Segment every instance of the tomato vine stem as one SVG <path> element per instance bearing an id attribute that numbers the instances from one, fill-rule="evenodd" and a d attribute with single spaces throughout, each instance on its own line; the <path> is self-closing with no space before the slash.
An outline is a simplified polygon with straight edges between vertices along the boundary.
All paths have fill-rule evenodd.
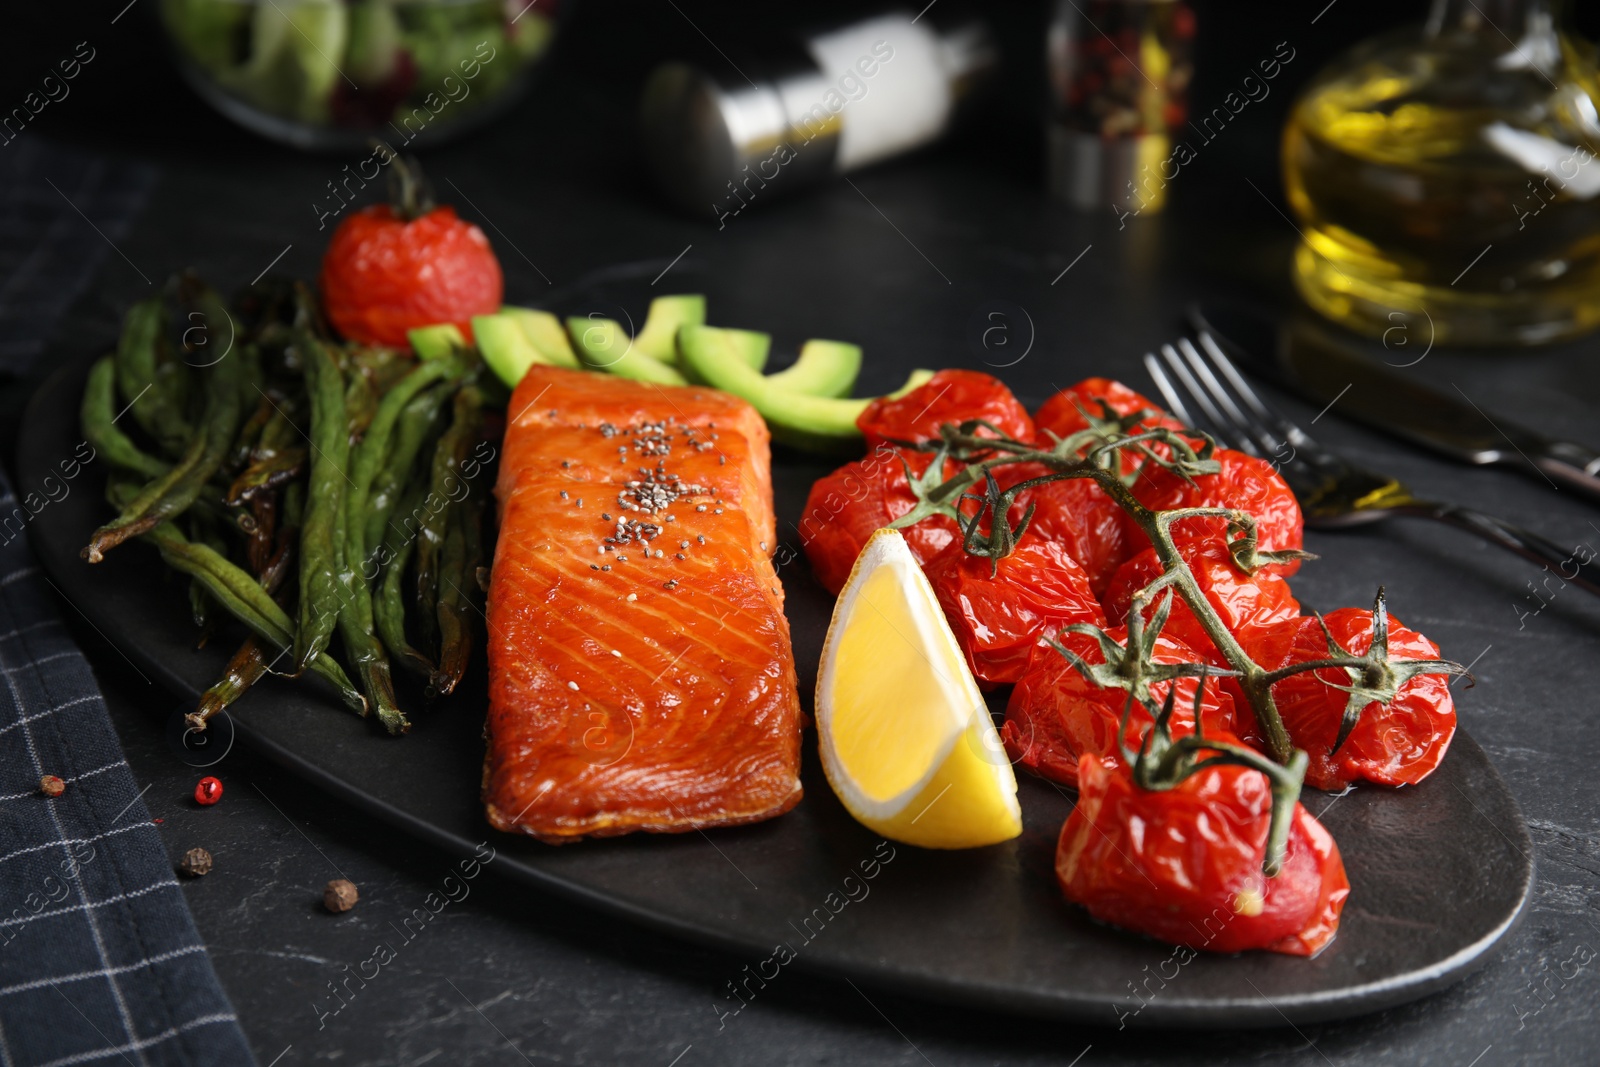
<path id="1" fill-rule="evenodd" d="M 1089 477 L 1138 525 L 1155 551 L 1164 572 L 1132 597 L 1125 653 L 1099 628 L 1083 624 L 1067 628 L 1096 638 L 1106 656 L 1106 666 L 1097 669 L 1054 638 L 1050 644 L 1091 681 L 1128 689 L 1123 729 L 1135 700 L 1146 707 L 1156 722 L 1137 755 L 1118 742 L 1137 782 L 1145 788 L 1167 789 L 1204 767 L 1226 762 L 1251 767 L 1268 776 L 1273 792 L 1273 810 L 1263 868 L 1270 877 L 1281 868 L 1289 830 L 1309 756 L 1295 747 L 1274 699 L 1273 685 L 1294 674 L 1330 669 L 1346 671 L 1351 685 L 1333 685 L 1351 694 L 1334 751 L 1343 744 L 1365 706 L 1392 701 L 1401 686 L 1420 673 L 1465 673 L 1461 665 L 1441 660 L 1389 660 L 1387 646 L 1387 617 L 1381 588 L 1374 606 L 1373 643 L 1365 655 L 1352 654 L 1328 636 L 1328 656 L 1268 670 L 1255 663 L 1207 599 L 1173 536 L 1174 523 L 1196 518 L 1226 519 L 1225 541 L 1236 565 L 1247 574 L 1267 565 L 1312 557 L 1300 551 L 1260 551 L 1257 521 L 1247 511 L 1219 506 L 1152 511 L 1137 498 L 1131 485 L 1151 462 L 1192 485 L 1196 478 L 1221 472 L 1213 441 L 1204 433 L 1138 425 L 1150 412 L 1119 416 L 1106 408 L 1103 418 L 1089 417 L 1091 428 L 1060 438 L 1049 448 L 1012 439 L 982 419 L 943 425 L 936 441 L 895 443 L 904 448 L 938 454 L 920 477 L 904 464 L 917 505 L 890 525 L 900 529 L 937 515 L 952 519 L 962 532 L 964 550 L 990 559 L 994 569 L 1025 533 L 1034 512 L 1031 503 L 1015 527 L 1008 518 L 1021 493 L 1053 481 Z M 1233 676 L 1249 703 L 1264 740 L 1267 756 L 1230 741 L 1212 741 L 1200 735 L 1200 699 L 1208 676 Z M 1229 666 L 1223 671 L 1206 664 L 1153 664 L 1148 657 L 1168 615 L 1173 594 L 1182 600 Z M 1186 676 L 1201 678 L 1196 693 L 1195 734 L 1173 740 L 1166 729 L 1176 685 L 1170 685 L 1164 707 L 1157 707 L 1148 686 Z M 1050 472 L 1001 489 L 993 471 L 1015 464 L 1037 464 Z M 1144 464 L 1125 475 L 1120 457 L 1130 450 L 1140 454 Z M 944 459 L 956 459 L 966 466 L 946 479 Z M 1165 594 L 1153 612 L 1147 633 L 1144 613 L 1159 594 Z M 976 502 L 977 510 L 962 512 L 965 502 Z"/>

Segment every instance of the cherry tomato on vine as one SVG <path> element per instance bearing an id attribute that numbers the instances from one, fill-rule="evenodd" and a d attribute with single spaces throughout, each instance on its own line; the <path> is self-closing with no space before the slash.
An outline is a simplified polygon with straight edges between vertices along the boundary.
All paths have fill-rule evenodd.
<path id="1" fill-rule="evenodd" d="M 320 286 L 329 320 L 344 338 L 361 343 L 405 347 L 409 329 L 437 323 L 454 323 L 471 339 L 470 317 L 499 311 L 503 292 L 502 270 L 482 230 L 458 218 L 452 207 L 437 207 L 408 220 L 387 204 L 366 207 L 338 225 L 323 259 Z"/>
<path id="2" fill-rule="evenodd" d="M 798 526 L 802 544 L 816 576 L 831 593 L 837 594 L 846 581 L 861 549 L 874 532 L 910 511 L 917 501 L 906 477 L 906 463 L 915 476 L 925 473 L 935 457 L 931 454 L 898 449 L 881 444 L 864 458 L 845 465 L 814 483 Z M 901 531 L 914 556 L 924 565 L 960 540 L 961 534 L 951 519 L 935 515 Z M 953 461 L 945 461 L 944 477 L 953 476 L 961 467 Z"/>
<path id="3" fill-rule="evenodd" d="M 1026 410 L 1002 382 L 986 374 L 969 370 L 950 369 L 937 372 L 928 382 L 899 398 L 883 397 L 874 400 L 856 420 L 870 450 L 885 441 L 918 441 L 938 438 L 940 424 L 983 419 L 1009 437 L 1026 442 L 1035 439 L 1034 424 Z M 991 431 L 979 429 L 979 435 L 990 435 Z"/>
<path id="4" fill-rule="evenodd" d="M 1140 788 L 1119 758 L 1084 755 L 1078 763 L 1078 802 L 1061 831 L 1054 868 L 1066 898 L 1085 907 L 1095 919 L 1186 947 L 1224 953 L 1261 949 L 1299 956 L 1311 956 L 1333 939 L 1350 886 L 1333 836 L 1300 804 L 1295 805 L 1282 870 L 1270 879 L 1262 871 L 1272 805 L 1269 781 L 1260 771 L 1226 763 L 1203 768 L 1170 789 L 1155 791 Z"/>
<path id="5" fill-rule="evenodd" d="M 1318 789 L 1338 790 L 1359 779 L 1392 786 L 1418 783 L 1440 765 L 1455 731 L 1457 719 L 1447 675 L 1422 673 L 1401 684 L 1390 704 L 1368 703 L 1338 751 L 1330 751 L 1336 742 L 1350 694 L 1339 688 L 1357 681 L 1346 668 L 1327 668 L 1290 675 L 1273 685 L 1274 701 L 1295 746 L 1311 756 L 1305 781 Z M 1259 665 L 1268 670 L 1327 658 L 1331 655 L 1323 629 L 1314 616 L 1282 623 L 1246 646 Z M 1373 642 L 1373 612 L 1356 608 L 1341 608 L 1324 616 L 1328 631 L 1344 650 L 1357 656 L 1367 653 Z M 1433 642 L 1388 615 L 1388 653 L 1391 660 L 1439 659 L 1440 650 Z"/>
<path id="6" fill-rule="evenodd" d="M 1067 625 L 1081 623 L 1104 624 L 1101 608 L 1081 567 L 1056 543 L 1027 535 L 993 568 L 990 559 L 967 552 L 958 541 L 925 566 L 925 572 L 978 681 L 989 686 L 1015 682 L 1025 673 L 1032 651 L 1044 637 L 1052 637 Z"/>
<path id="7" fill-rule="evenodd" d="M 1222 468 L 1219 474 L 1198 476 L 1192 484 L 1153 464 L 1144 466 L 1133 489 L 1140 502 L 1154 511 L 1193 508 L 1226 508 L 1246 511 L 1257 520 L 1258 548 L 1263 551 L 1299 549 L 1303 546 L 1303 522 L 1301 509 L 1291 489 L 1267 461 L 1230 449 L 1217 449 L 1214 456 Z M 1227 535 L 1227 520 L 1219 516 L 1184 519 L 1171 526 L 1175 537 L 1193 540 Z M 1287 577 L 1300 569 L 1298 561 L 1270 565 L 1267 569 Z M 1133 534 L 1138 545 L 1149 543 L 1141 530 Z"/>
<path id="8" fill-rule="evenodd" d="M 1094 594 L 1102 596 L 1117 569 L 1131 552 L 1132 544 L 1122 510 L 1091 478 L 1061 479 L 1021 491 L 1010 517 L 1014 525 L 1032 504 L 1035 510 L 1024 538 L 1036 537 L 1060 543 L 1084 569 Z M 1038 464 L 1015 464 L 997 468 L 996 476 L 1005 487 L 1049 472 Z"/>
<path id="9" fill-rule="evenodd" d="M 1041 406 L 1034 418 L 1040 443 L 1049 448 L 1056 440 L 1090 428 L 1090 418 L 1098 420 L 1104 417 L 1101 401 L 1110 406 L 1115 415 L 1124 416 L 1146 411 L 1152 415 L 1141 420 L 1131 432 L 1160 427 L 1181 431 L 1187 428 L 1147 398 L 1117 380 L 1094 377 L 1082 380 L 1055 394 Z M 1137 470 L 1144 457 L 1135 450 L 1123 450 L 1121 458 L 1123 472 Z M 1163 445 L 1151 446 L 1161 453 Z"/>
<path id="10" fill-rule="evenodd" d="M 1239 568 L 1221 537 L 1177 538 L 1176 545 L 1207 602 L 1214 608 L 1221 623 L 1247 648 L 1265 628 L 1300 617 L 1300 606 L 1285 579 L 1263 567 L 1251 576 Z M 1148 548 L 1122 565 L 1110 583 L 1103 601 L 1109 621 L 1118 625 L 1126 621 L 1134 594 L 1163 575 L 1163 568 L 1154 548 Z M 1215 666 L 1227 668 L 1229 664 L 1184 601 L 1175 592 L 1164 633 L 1187 644 Z M 1154 601 L 1144 612 L 1147 620 L 1155 609 Z"/>
<path id="11" fill-rule="evenodd" d="M 1117 752 L 1117 731 L 1126 703 L 1126 690 L 1100 687 L 1084 676 L 1056 650 L 1045 645 L 1034 650 L 1026 672 L 1012 691 L 1001 735 L 1010 756 L 1017 763 L 1040 776 L 1075 787 L 1081 756 L 1106 756 Z M 1234 698 L 1213 679 L 1207 685 L 1201 708 L 1203 734 L 1232 734 L 1236 712 Z M 1169 728 L 1175 738 L 1193 733 L 1196 679 L 1180 678 Z M 1164 633 L 1157 638 L 1151 659 L 1156 664 L 1198 663 L 1202 658 L 1190 647 Z M 1134 703 L 1124 741 L 1136 751 L 1154 722 L 1142 705 Z M 1106 662 L 1098 642 L 1078 634 L 1068 634 L 1061 642 L 1091 664 Z M 1114 641 L 1126 648 L 1126 628 L 1117 627 L 1107 631 Z M 1152 695 L 1158 702 L 1166 699 L 1170 683 L 1152 685 Z"/>

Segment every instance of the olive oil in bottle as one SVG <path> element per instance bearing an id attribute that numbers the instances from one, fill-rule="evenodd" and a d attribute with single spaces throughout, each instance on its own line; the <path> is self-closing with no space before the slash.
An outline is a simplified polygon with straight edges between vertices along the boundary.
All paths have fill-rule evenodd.
<path id="1" fill-rule="evenodd" d="M 1357 48 L 1314 79 L 1293 106 L 1283 145 L 1286 188 L 1304 237 L 1295 254 L 1294 276 L 1301 294 L 1319 312 L 1358 331 L 1380 336 L 1403 329 L 1407 344 L 1526 345 L 1568 338 L 1600 325 L 1600 115 L 1593 51 L 1561 30 L 1550 0 L 1436 0 L 1427 26 L 1380 37 Z"/>

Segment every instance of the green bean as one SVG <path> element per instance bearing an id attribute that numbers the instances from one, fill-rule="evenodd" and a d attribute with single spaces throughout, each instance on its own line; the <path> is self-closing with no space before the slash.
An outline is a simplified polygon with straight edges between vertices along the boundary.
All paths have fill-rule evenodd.
<path id="1" fill-rule="evenodd" d="M 309 454 L 305 448 L 291 446 L 264 454 L 249 465 L 233 482 L 228 488 L 225 499 L 229 505 L 238 506 L 251 500 L 256 494 L 272 490 L 295 479 L 304 471 Z"/>
<path id="2" fill-rule="evenodd" d="M 392 735 L 409 732 L 411 725 L 396 701 L 389 664 L 382 642 L 375 633 L 374 608 L 363 543 L 365 490 L 375 470 L 389 430 L 409 396 L 438 376 L 433 373 L 403 395 L 389 397 L 372 408 L 361 444 L 353 451 L 350 464 L 351 483 L 346 490 L 346 508 L 341 528 L 342 538 L 339 571 L 342 595 L 338 615 L 338 627 L 343 644 L 362 681 L 363 689 L 379 718 Z M 346 406 L 353 420 L 371 395 L 367 377 L 358 369 L 353 373 L 346 394 Z"/>
<path id="3" fill-rule="evenodd" d="M 474 592 L 477 588 L 477 574 L 481 561 L 481 519 L 483 504 L 481 493 L 475 491 L 453 509 L 452 521 L 445 541 L 440 570 L 441 584 L 437 609 L 440 638 L 439 666 L 430 679 L 429 689 L 433 695 L 448 695 L 462 679 L 470 660 L 472 640 L 472 614 L 481 610 Z"/>
<path id="4" fill-rule="evenodd" d="M 345 357 L 349 366 L 359 368 L 371 381 L 375 395 L 381 397 L 416 368 L 417 361 L 402 350 L 378 346 L 347 345 L 345 351 Z"/>
<path id="5" fill-rule="evenodd" d="M 266 647 L 254 633 L 248 636 L 230 661 L 222 677 L 202 694 L 195 711 L 186 716 L 186 720 L 193 729 L 204 730 L 208 719 L 239 700 L 250 687 L 270 670 Z M 260 567 L 256 568 L 258 585 L 270 595 L 276 595 L 282 587 L 293 560 L 298 534 L 294 526 L 286 524 L 278 528 L 276 552 Z M 273 501 L 276 506 L 276 498 L 266 498 Z"/>
<path id="6" fill-rule="evenodd" d="M 273 646 L 280 649 L 289 647 L 293 641 L 292 623 L 287 613 L 244 572 L 205 546 L 188 543 L 171 523 L 163 523 L 144 535 L 154 542 L 168 565 L 181 572 L 201 578 L 208 590 L 232 615 Z M 349 678 L 331 657 L 322 652 L 310 664 L 311 671 L 334 684 L 346 704 L 364 716 L 367 712 L 366 701 L 351 684 Z"/>
<path id="7" fill-rule="evenodd" d="M 291 646 L 294 638 L 293 623 L 286 612 L 250 575 L 208 547 L 191 543 L 171 522 L 163 522 L 140 536 L 155 545 L 166 563 L 181 573 L 202 579 L 208 591 L 231 614 L 270 645 L 281 649 Z M 311 665 L 312 671 L 334 685 L 347 705 L 362 714 L 366 714 L 366 701 L 354 688 L 342 669 L 330 656 L 322 654 Z M 120 506 L 134 495 L 136 487 L 114 481 L 107 486 L 107 496 L 115 506 Z"/>
<path id="8" fill-rule="evenodd" d="M 279 528 L 275 550 L 258 572 L 258 580 L 264 590 L 275 595 L 282 588 L 295 560 L 299 531 L 296 526 L 285 523 Z"/>
<path id="9" fill-rule="evenodd" d="M 442 425 L 444 405 L 453 393 L 454 385 L 441 385 L 423 392 L 405 406 L 391 435 L 392 442 L 387 455 L 368 492 L 363 544 L 375 546 L 385 541 L 387 528 L 401 498 L 405 493 L 419 455 Z"/>
<path id="10" fill-rule="evenodd" d="M 425 677 L 431 676 L 434 671 L 432 662 L 409 643 L 405 627 L 404 577 L 416 543 L 413 531 L 402 527 L 391 525 L 383 542 L 382 558 L 386 561 L 374 605 L 375 622 L 379 635 L 390 652 L 401 665 Z M 408 514 L 421 510 L 425 487 L 419 484 L 408 490 L 403 504 Z"/>
<path id="11" fill-rule="evenodd" d="M 268 670 L 267 651 L 260 638 L 252 634 L 246 638 L 227 665 L 222 676 L 200 696 L 195 710 L 185 717 L 187 724 L 195 730 L 204 731 L 210 718 L 238 701 Z"/>
<path id="12" fill-rule="evenodd" d="M 338 621 L 341 598 L 341 560 L 343 553 L 344 504 L 350 449 L 345 401 L 344 380 L 328 348 L 305 331 L 295 340 L 306 376 L 311 409 L 311 440 L 310 479 L 301 536 L 299 622 L 295 635 L 295 659 L 297 670 L 303 670 L 326 650 Z"/>
<path id="13" fill-rule="evenodd" d="M 202 584 L 197 579 L 191 579 L 189 595 L 193 618 L 196 626 L 202 631 L 196 648 L 203 648 L 218 622 L 214 609 L 218 606 Z M 186 515 L 190 530 L 190 538 L 192 542 L 205 545 L 224 557 L 227 553 L 227 545 L 218 534 L 215 521 L 209 514 L 196 510 Z"/>
<path id="14" fill-rule="evenodd" d="M 252 498 L 249 503 L 249 512 L 240 514 L 239 524 L 246 535 L 246 558 L 253 572 L 260 574 L 265 571 L 275 551 L 276 546 L 278 497 L 276 493 L 263 493 Z"/>
<path id="15" fill-rule="evenodd" d="M 351 465 L 351 481 L 347 501 L 347 560 L 364 570 L 367 564 L 368 507 L 370 491 L 387 455 L 395 426 L 408 406 L 422 390 L 456 373 L 456 368 L 447 361 L 420 363 L 384 395 L 361 441 L 353 450 Z"/>
<path id="16" fill-rule="evenodd" d="M 377 392 L 369 373 L 353 361 L 345 359 L 340 369 L 346 382 L 345 403 L 347 434 L 352 441 L 358 440 L 366 431 L 376 412 L 378 403 Z"/>
<path id="17" fill-rule="evenodd" d="M 159 295 L 134 304 L 127 313 L 115 357 L 116 379 L 124 403 L 129 406 L 136 423 L 171 456 L 181 455 L 193 431 L 185 413 L 181 393 L 173 382 L 184 374 L 185 368 L 165 369 L 158 360 L 158 347 L 167 318 L 163 300 Z"/>
<path id="18" fill-rule="evenodd" d="M 158 478 L 170 470 L 171 464 L 147 454 L 116 426 L 115 397 L 115 367 L 113 357 L 107 356 L 95 363 L 88 377 L 80 413 L 82 430 L 98 456 L 115 466 L 151 479 Z"/>
<path id="19" fill-rule="evenodd" d="M 226 499 L 230 505 L 241 505 L 256 493 L 274 488 L 296 477 L 302 471 L 308 455 L 305 445 L 306 438 L 294 419 L 303 406 L 299 395 L 272 394 L 263 393 L 260 398 L 272 410 L 252 448 L 247 461 L 227 490 Z"/>
<path id="20" fill-rule="evenodd" d="M 250 351 L 258 353 L 254 365 L 254 378 L 241 387 L 241 411 L 252 411 L 251 416 L 241 425 L 238 436 L 226 465 L 227 469 L 234 472 L 242 471 L 250 462 L 265 429 L 277 413 L 274 400 L 262 387 L 260 374 L 259 353 L 252 347 Z"/>
<path id="21" fill-rule="evenodd" d="M 107 551 L 131 537 L 145 532 L 161 522 L 182 514 L 196 499 L 213 473 L 217 471 L 233 441 L 240 417 L 238 383 L 242 361 L 224 358 L 210 368 L 205 420 L 201 430 L 194 434 L 181 460 L 171 471 L 147 485 L 114 520 L 98 529 L 84 553 L 91 563 L 98 563 Z"/>
<path id="22" fill-rule="evenodd" d="M 451 425 L 435 448 L 430 475 L 430 490 L 423 507 L 424 517 L 417 537 L 416 594 L 419 626 L 427 648 L 433 644 L 437 631 L 437 610 L 440 576 L 440 558 L 451 509 L 459 487 L 467 485 L 459 473 L 468 451 L 480 437 L 482 430 L 482 392 L 471 383 L 459 390 L 453 400 Z"/>

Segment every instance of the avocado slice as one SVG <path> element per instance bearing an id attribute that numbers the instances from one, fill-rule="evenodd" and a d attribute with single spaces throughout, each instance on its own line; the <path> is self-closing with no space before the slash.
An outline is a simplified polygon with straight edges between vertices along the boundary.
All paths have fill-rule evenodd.
<path id="1" fill-rule="evenodd" d="M 760 372 L 765 368 L 771 346 L 771 336 L 762 332 L 731 328 L 716 328 L 724 337 L 724 341 L 730 350 L 744 363 L 753 370 Z M 696 329 L 701 327 L 680 327 L 677 341 L 678 364 L 689 379 L 700 384 L 707 384 L 692 371 L 681 351 L 683 329 Z"/>
<path id="2" fill-rule="evenodd" d="M 564 328 L 559 318 L 550 312 L 514 306 L 503 306 L 499 313 L 517 323 L 526 338 L 538 352 L 545 362 L 551 365 L 575 369 L 579 369 L 581 365 Z"/>
<path id="3" fill-rule="evenodd" d="M 471 321 L 475 340 L 485 363 L 507 385 L 514 388 L 533 364 L 546 362 L 540 353 L 528 340 L 516 322 L 508 316 L 496 314 L 473 317 Z"/>
<path id="4" fill-rule="evenodd" d="M 855 384 L 862 361 L 862 349 L 858 346 L 842 342 L 823 340 L 808 340 L 803 344 L 798 358 L 792 366 L 768 376 L 768 383 L 789 391 L 816 396 L 841 398 L 849 396 Z"/>
<path id="5" fill-rule="evenodd" d="M 578 355 L 584 365 L 623 377 L 666 385 L 686 385 L 688 381 L 673 367 L 640 352 L 619 322 L 598 317 L 570 317 L 566 320 L 568 332 Z"/>
<path id="6" fill-rule="evenodd" d="M 643 326 L 633 340 L 635 349 L 660 362 L 671 364 L 677 361 L 675 338 L 679 328 L 686 325 L 704 325 L 706 316 L 706 298 L 698 294 L 657 296 L 650 303 Z"/>
<path id="7" fill-rule="evenodd" d="M 412 329 L 407 332 L 407 339 L 419 359 L 432 360 L 449 358 L 457 348 L 467 348 L 467 341 L 458 327 L 451 323 L 440 323 Z"/>
<path id="8" fill-rule="evenodd" d="M 747 400 L 763 415 L 776 441 L 813 452 L 847 453 L 859 447 L 861 435 L 855 421 L 871 400 L 811 396 L 784 390 L 749 365 L 742 356 L 739 343 L 725 330 L 704 326 L 683 328 L 679 334 L 679 347 L 687 368 L 697 379 Z"/>

